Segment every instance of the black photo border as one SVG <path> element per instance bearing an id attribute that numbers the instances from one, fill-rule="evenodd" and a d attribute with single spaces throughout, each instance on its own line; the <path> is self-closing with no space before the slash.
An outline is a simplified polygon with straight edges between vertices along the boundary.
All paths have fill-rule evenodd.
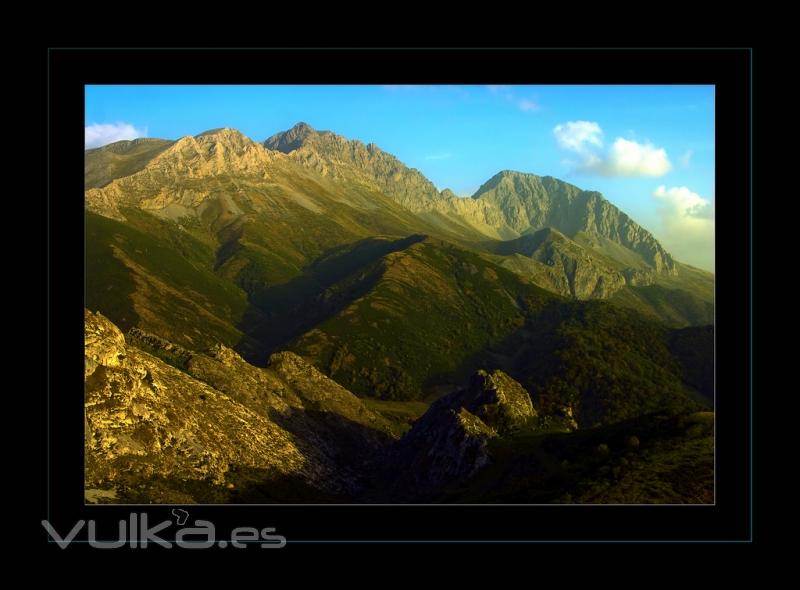
<path id="1" fill-rule="evenodd" d="M 152 521 L 170 519 L 171 506 L 97 506 L 84 504 L 83 315 L 84 297 L 83 166 L 84 84 L 713 84 L 716 88 L 716 362 L 716 503 L 712 506 L 447 506 L 335 506 L 231 505 L 186 507 L 193 519 L 210 520 L 220 532 L 240 526 L 273 527 L 288 539 L 288 546 L 312 543 L 397 543 L 678 542 L 753 542 L 752 248 L 752 82 L 753 52 L 751 48 L 582 47 L 578 48 L 467 47 L 389 48 L 306 47 L 264 48 L 182 48 L 64 47 L 47 47 L 47 315 L 47 352 L 46 394 L 42 396 L 42 499 L 37 523 L 42 541 L 57 549 L 39 523 L 45 519 L 66 532 L 80 519 L 97 521 L 99 530 L 114 534 L 116 523 L 134 512 L 148 512 Z"/>

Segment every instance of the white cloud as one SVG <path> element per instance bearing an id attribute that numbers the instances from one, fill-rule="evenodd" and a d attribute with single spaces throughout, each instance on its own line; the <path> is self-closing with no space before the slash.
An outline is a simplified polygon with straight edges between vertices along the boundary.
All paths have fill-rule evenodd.
<path id="1" fill-rule="evenodd" d="M 85 149 L 98 147 L 121 140 L 129 140 L 147 136 L 147 129 L 138 129 L 131 124 L 122 122 L 110 124 L 93 124 L 85 127 Z"/>
<path id="2" fill-rule="evenodd" d="M 666 186 L 662 185 L 655 190 L 654 195 L 661 203 L 663 208 L 673 212 L 678 217 L 700 217 L 705 218 L 709 216 L 706 213 L 711 204 L 709 200 L 702 197 L 685 186 L 679 187 L 666 188 Z"/>
<path id="3" fill-rule="evenodd" d="M 689 149 L 681 156 L 680 156 L 679 160 L 680 164 L 684 167 L 688 167 L 690 164 L 691 159 L 693 155 L 693 150 Z"/>
<path id="4" fill-rule="evenodd" d="M 709 270 L 713 269 L 714 261 L 714 237 L 715 227 L 713 202 L 692 191 L 686 186 L 668 188 L 662 185 L 657 188 L 653 194 L 658 203 L 658 209 L 662 224 L 661 240 L 668 251 L 678 259 Z"/>
<path id="5" fill-rule="evenodd" d="M 557 126 L 553 129 L 556 140 L 561 148 L 581 154 L 585 154 L 590 146 L 602 147 L 602 130 L 597 122 L 585 121 L 571 121 Z"/>
<path id="6" fill-rule="evenodd" d="M 608 150 L 604 150 L 603 131 L 598 123 L 589 121 L 571 121 L 557 126 L 552 130 L 557 142 L 562 149 L 573 152 L 581 156 L 581 160 L 577 162 L 569 161 L 573 168 L 580 171 L 607 176 L 661 176 L 667 173 L 672 167 L 665 150 L 650 143 L 643 143 L 618 137 Z"/>
<path id="7" fill-rule="evenodd" d="M 664 176 L 672 167 L 666 152 L 663 148 L 657 148 L 649 143 L 644 143 L 618 138 L 611 147 L 605 161 L 599 168 L 599 172 L 612 176 Z"/>

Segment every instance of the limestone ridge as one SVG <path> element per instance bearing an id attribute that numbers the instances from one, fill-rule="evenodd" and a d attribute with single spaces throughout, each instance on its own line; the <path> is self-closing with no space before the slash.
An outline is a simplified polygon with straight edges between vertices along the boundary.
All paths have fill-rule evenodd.
<path id="1" fill-rule="evenodd" d="M 304 122 L 273 136 L 260 145 L 234 129 L 226 128 L 212 130 L 173 142 L 151 139 L 122 142 L 87 152 L 86 209 L 111 218 L 124 219 L 119 207 L 136 207 L 172 218 L 188 214 L 213 198 L 213 184 L 221 178 L 249 179 L 254 182 L 269 183 L 275 174 L 296 174 L 303 169 L 345 186 L 355 184 L 381 193 L 428 222 L 445 228 L 461 227 L 464 232 L 505 240 L 547 227 L 553 227 L 571 238 L 581 233 L 622 246 L 636 254 L 641 262 L 661 274 L 676 274 L 674 261 L 653 236 L 596 192 L 585 191 L 557 179 L 503 170 L 483 184 L 471 199 L 459 198 L 446 188 L 442 193 L 417 170 L 407 166 L 375 145 L 347 139 L 329 131 L 317 131 Z M 137 154 L 133 161 L 115 167 L 113 160 L 130 152 Z M 114 169 L 120 174 L 131 173 L 109 180 Z"/>
<path id="2" fill-rule="evenodd" d="M 201 205 L 212 197 L 214 183 L 220 177 L 235 175 L 240 178 L 258 179 L 262 181 L 269 179 L 270 164 L 283 157 L 280 153 L 272 152 L 233 129 L 223 128 L 192 136 L 183 137 L 155 155 L 144 167 L 131 175 L 118 178 L 100 188 L 89 188 L 85 194 L 86 206 L 88 210 L 116 219 L 124 219 L 119 207 L 129 206 L 156 212 L 174 207 L 185 213 Z"/>
<path id="3" fill-rule="evenodd" d="M 287 154 L 301 147 L 310 136 L 317 133 L 309 124 L 303 122 L 299 122 L 288 131 L 274 135 L 264 142 L 265 147 L 269 149 L 276 150 Z"/>
<path id="4" fill-rule="evenodd" d="M 305 123 L 300 123 L 288 131 L 276 134 L 263 143 L 267 148 L 285 153 L 299 163 L 325 176 L 371 185 L 407 208 L 419 214 L 437 214 L 456 219 L 464 225 L 493 238 L 510 239 L 546 227 L 553 227 L 571 237 L 583 232 L 610 240 L 638 254 L 644 262 L 658 273 L 675 274 L 674 261 L 652 235 L 596 192 L 586 191 L 554 178 L 505 170 L 497 174 L 481 186 L 471 199 L 458 198 L 449 188 L 441 192 L 417 170 L 406 167 L 401 161 L 372 144 L 352 141 L 328 131 L 315 131 Z"/>
<path id="5" fill-rule="evenodd" d="M 436 187 L 417 170 L 406 167 L 400 160 L 371 143 L 367 144 L 357 140 L 350 140 L 329 131 L 316 131 L 305 123 L 298 123 L 292 129 L 272 136 L 263 143 L 266 148 L 282 152 L 305 167 L 310 168 L 322 175 L 334 179 L 355 182 L 375 187 L 391 198 L 413 211 L 423 210 L 425 201 L 443 199 Z"/>

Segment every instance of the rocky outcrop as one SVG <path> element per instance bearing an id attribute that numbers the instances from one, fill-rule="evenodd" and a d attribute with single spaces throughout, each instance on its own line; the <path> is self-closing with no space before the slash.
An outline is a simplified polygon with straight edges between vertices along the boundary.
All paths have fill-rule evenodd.
<path id="1" fill-rule="evenodd" d="M 499 369 L 491 372 L 480 370 L 472 378 L 467 387 L 437 400 L 395 447 L 388 462 L 394 480 L 391 486 L 395 493 L 422 497 L 467 480 L 490 462 L 489 442 L 494 438 L 510 435 L 526 425 L 537 423 L 537 415 L 528 393 L 520 384 Z"/>
<path id="2" fill-rule="evenodd" d="M 387 477 L 391 483 L 388 487 L 389 494 L 404 500 L 414 500 L 434 493 L 442 488 L 468 479 L 490 462 L 488 440 L 497 437 L 497 432 L 463 407 L 457 408 L 440 406 L 432 408 L 414 424 L 411 431 L 402 439 L 394 453 L 388 461 Z"/>
<path id="3" fill-rule="evenodd" d="M 499 434 L 507 434 L 521 428 L 532 418 L 537 417 L 537 412 L 533 407 L 529 393 L 517 382 L 502 371 L 497 370 L 490 373 L 484 370 L 479 370 L 473 377 L 465 393 L 461 396 L 460 403 L 488 426 Z"/>
<path id="4" fill-rule="evenodd" d="M 157 478 L 203 481 L 226 489 L 232 467 L 262 470 L 265 481 L 293 474 L 314 485 L 325 486 L 332 473 L 307 461 L 293 441 L 291 435 L 266 417 L 235 401 L 228 396 L 166 364 L 159 359 L 126 344 L 120 331 L 104 317 L 86 310 L 86 347 L 85 415 L 86 421 L 86 489 L 105 489 L 119 495 Z"/>
<path id="5" fill-rule="evenodd" d="M 237 493 L 243 485 L 269 486 L 288 478 L 320 494 L 354 495 L 359 485 L 359 469 L 391 436 L 388 421 L 367 409 L 360 400 L 292 353 L 278 353 L 271 358 L 269 369 L 261 369 L 248 364 L 234 351 L 219 344 L 206 354 L 194 353 L 139 330 L 131 330 L 128 343 L 117 327 L 100 314 L 85 311 L 86 483 L 88 498 L 103 494 L 118 501 L 132 501 L 144 487 L 151 502 L 166 497 L 182 503 L 206 499 L 210 490 L 223 496 Z M 193 496 L 192 485 L 203 485 L 203 496 Z"/>
<path id="6" fill-rule="evenodd" d="M 617 291 L 628 283 L 626 273 L 615 268 L 612 263 L 599 254 L 581 246 L 553 228 L 546 228 L 530 234 L 526 234 L 517 239 L 487 245 L 492 251 L 507 256 L 500 264 L 517 273 L 530 278 L 538 285 L 562 295 L 579 299 L 608 299 Z"/>

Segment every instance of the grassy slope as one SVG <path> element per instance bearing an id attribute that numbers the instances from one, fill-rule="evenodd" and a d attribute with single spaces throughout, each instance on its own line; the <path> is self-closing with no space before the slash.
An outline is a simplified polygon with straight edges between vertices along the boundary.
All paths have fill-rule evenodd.
<path id="1" fill-rule="evenodd" d="M 426 240 L 381 258 L 325 289 L 328 302 L 340 296 L 345 303 L 297 340 L 293 349 L 308 357 L 333 378 L 358 394 L 388 399 L 410 399 L 422 397 L 441 381 L 456 383 L 477 367 L 502 368 L 518 377 L 542 406 L 573 405 L 581 425 L 615 422 L 646 412 L 669 408 L 676 411 L 701 408 L 692 387 L 687 387 L 682 369 L 668 347 L 670 332 L 666 326 L 632 311 L 599 301 L 581 302 L 567 301 L 548 294 L 472 253 L 436 240 Z"/>
<path id="2" fill-rule="evenodd" d="M 704 300 L 688 290 L 677 288 L 670 288 L 661 284 L 655 284 L 647 286 L 626 286 L 615 293 L 610 300 L 614 304 L 633 309 L 646 316 L 660 320 L 673 327 L 681 327 L 693 325 L 703 325 L 713 323 L 714 309 L 713 302 Z"/>
<path id="3" fill-rule="evenodd" d="M 243 291 L 213 273 L 214 251 L 211 245 L 189 231 L 182 231 L 174 224 L 161 221 L 141 211 L 126 210 L 127 224 L 90 213 L 86 214 L 86 280 L 87 308 L 100 311 L 124 330 L 136 325 L 192 349 L 203 348 L 219 341 L 233 347 L 244 337 L 236 327 L 248 305 Z"/>
<path id="4" fill-rule="evenodd" d="M 713 299 L 713 274 L 677 262 L 678 276 L 664 275 L 657 276 L 655 284 L 647 286 L 626 286 L 615 293 L 610 300 L 613 304 L 634 309 L 644 315 L 664 322 L 671 327 L 697 326 L 713 323 L 714 312 Z M 647 269 L 646 265 L 637 254 L 604 238 L 579 232 L 572 240 L 556 234 L 548 235 L 546 229 L 508 241 L 481 242 L 478 247 L 490 253 L 493 261 L 546 288 L 550 282 L 548 274 L 550 268 L 530 259 L 550 241 L 560 241 L 568 253 L 581 247 L 586 249 L 601 267 L 621 271 L 630 268 Z"/>
<path id="5" fill-rule="evenodd" d="M 676 263 L 678 273 L 676 276 L 664 275 L 658 277 L 657 283 L 669 288 L 682 289 L 686 290 L 702 300 L 706 301 L 713 302 L 714 298 L 714 275 L 710 272 L 699 269 L 683 263 Z"/>
<path id="6" fill-rule="evenodd" d="M 672 327 L 699 326 L 714 323 L 714 274 L 682 263 L 676 263 L 677 275 L 657 275 L 655 284 L 647 286 L 627 287 L 616 293 L 610 300 L 616 304 L 635 309 L 644 315 L 659 319 Z"/>
<path id="7" fill-rule="evenodd" d="M 340 293 L 349 293 L 349 304 L 305 334 L 296 342 L 294 349 L 312 360 L 335 379 L 356 393 L 387 399 L 407 399 L 420 397 L 428 384 L 437 377 L 457 371 L 471 356 L 502 341 L 523 324 L 526 309 L 541 306 L 554 297 L 536 287 L 523 283 L 512 273 L 488 262 L 478 255 L 447 243 L 429 239 L 383 257 L 337 284 L 330 292 L 333 297 Z"/>
<path id="8" fill-rule="evenodd" d="M 118 178 L 130 175 L 142 169 L 149 161 L 174 143 L 168 140 L 156 139 L 141 139 L 132 141 L 122 141 L 107 145 L 100 148 L 85 150 L 85 188 L 99 188 Z"/>
<path id="9" fill-rule="evenodd" d="M 633 251 L 604 237 L 583 232 L 579 232 L 572 238 L 575 242 L 584 247 L 593 251 L 598 256 L 602 256 L 604 261 L 617 270 L 621 271 L 627 268 L 645 269 L 649 268 L 640 255 Z"/>

